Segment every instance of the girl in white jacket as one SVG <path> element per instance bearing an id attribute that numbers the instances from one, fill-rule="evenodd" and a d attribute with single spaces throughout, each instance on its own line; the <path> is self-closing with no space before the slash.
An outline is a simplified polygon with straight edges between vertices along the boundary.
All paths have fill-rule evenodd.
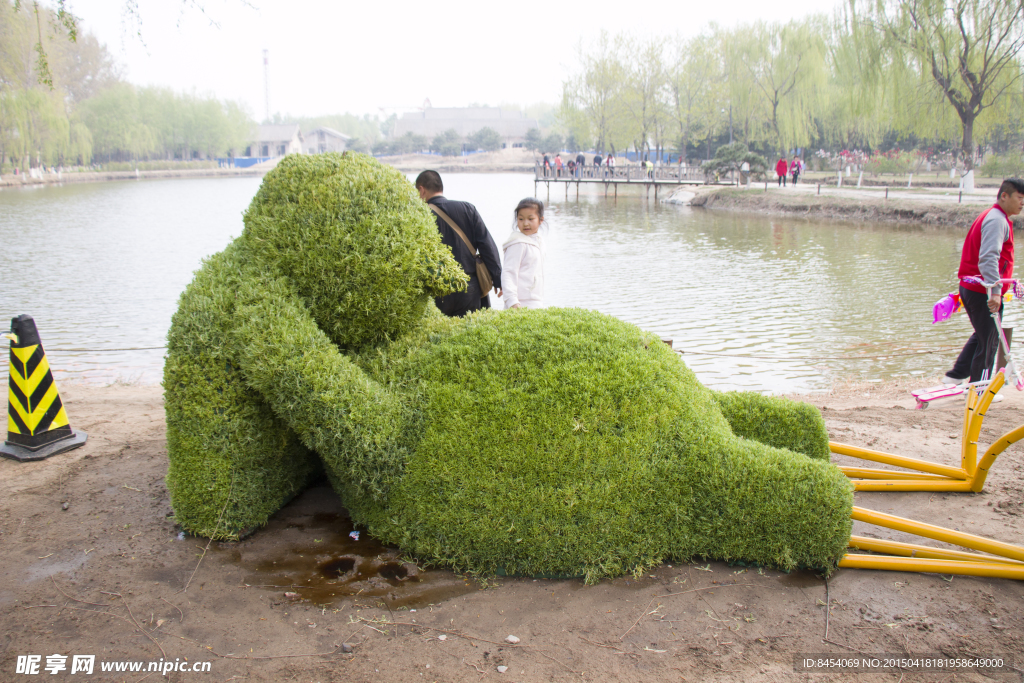
<path id="1" fill-rule="evenodd" d="M 543 308 L 544 257 L 545 253 L 543 239 L 539 232 L 541 226 L 544 222 L 544 209 L 542 201 L 532 198 L 521 200 L 515 210 L 516 222 L 512 233 L 502 246 L 504 253 L 504 261 L 501 280 L 502 295 L 505 308 Z"/>

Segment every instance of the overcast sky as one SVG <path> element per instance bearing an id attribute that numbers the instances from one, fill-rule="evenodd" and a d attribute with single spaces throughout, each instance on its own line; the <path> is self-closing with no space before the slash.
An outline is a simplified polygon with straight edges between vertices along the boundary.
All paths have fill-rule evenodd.
<path id="1" fill-rule="evenodd" d="M 265 117 L 263 50 L 268 49 L 270 111 L 305 116 L 346 112 L 380 114 L 420 107 L 428 97 L 433 107 L 479 104 L 558 102 L 562 82 L 575 65 L 575 44 L 593 39 L 602 30 L 649 35 L 694 34 L 715 22 L 726 27 L 760 19 L 784 22 L 816 12 L 830 13 L 835 5 L 831 0 L 718 0 L 699 2 L 618 0 L 505 2 L 405 0 L 350 2 L 315 0 L 198 0 L 198 5 L 181 0 L 138 0 L 141 27 L 123 15 L 127 0 L 69 0 L 69 7 L 122 65 L 128 81 L 141 85 L 158 85 L 246 102 L 257 119 Z"/>

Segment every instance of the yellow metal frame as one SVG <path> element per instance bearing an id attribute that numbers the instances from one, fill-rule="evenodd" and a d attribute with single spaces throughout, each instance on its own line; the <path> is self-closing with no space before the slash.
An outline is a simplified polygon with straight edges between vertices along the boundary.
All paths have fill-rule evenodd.
<path id="1" fill-rule="evenodd" d="M 852 519 L 984 552 L 988 555 L 851 535 L 850 548 L 889 555 L 846 554 L 838 565 L 842 567 L 981 576 L 1024 580 L 1024 547 L 1018 546 L 858 507 L 853 507 Z"/>
<path id="2" fill-rule="evenodd" d="M 962 547 L 975 552 L 939 548 L 917 544 L 855 536 L 850 537 L 849 548 L 876 554 L 847 553 L 839 563 L 840 567 L 980 576 L 1024 580 L 1024 547 L 1014 545 L 854 506 L 851 519 Z M 1024 438 L 1024 424 L 999 438 L 978 459 L 978 441 L 985 414 L 1007 378 L 1000 371 L 981 395 L 972 389 L 966 392 L 960 468 L 833 442 L 829 446 L 833 453 L 902 468 L 906 471 L 861 467 L 840 466 L 840 470 L 850 477 L 856 491 L 940 491 L 981 492 L 994 460 L 1010 445 Z"/>
<path id="3" fill-rule="evenodd" d="M 1005 375 L 1000 371 L 980 396 L 973 390 L 967 391 L 962 434 L 961 461 L 960 468 L 834 442 L 830 442 L 830 450 L 834 453 L 903 468 L 910 471 L 898 471 L 876 468 L 840 466 L 840 470 L 850 477 L 856 491 L 933 491 L 978 492 L 982 490 L 990 468 L 997 457 L 1010 445 L 1024 438 L 1024 424 L 999 438 L 978 459 L 978 440 L 985 415 L 996 395 L 1005 382 Z"/>

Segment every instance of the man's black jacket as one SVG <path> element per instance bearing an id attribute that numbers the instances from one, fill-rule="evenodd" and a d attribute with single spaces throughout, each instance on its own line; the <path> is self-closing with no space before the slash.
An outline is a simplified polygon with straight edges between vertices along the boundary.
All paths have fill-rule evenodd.
<path id="1" fill-rule="evenodd" d="M 429 199 L 427 203 L 436 205 L 455 222 L 479 252 L 492 278 L 495 287 L 500 287 L 501 279 L 501 265 L 497 248 L 488 230 L 474 205 L 466 202 L 449 200 L 439 195 Z M 471 253 L 465 243 L 441 217 L 434 214 L 442 242 L 451 249 L 455 258 L 462 266 L 464 272 L 474 277 L 476 273 L 475 253 Z"/>

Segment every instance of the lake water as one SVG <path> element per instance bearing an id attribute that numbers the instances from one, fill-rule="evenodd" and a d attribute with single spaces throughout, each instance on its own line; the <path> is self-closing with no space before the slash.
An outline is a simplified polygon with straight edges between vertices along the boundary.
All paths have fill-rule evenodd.
<path id="1" fill-rule="evenodd" d="M 687 363 L 708 386 L 782 392 L 821 390 L 838 380 L 875 380 L 896 376 L 933 374 L 948 369 L 971 328 L 965 316 L 932 326 L 931 306 L 954 287 L 962 232 L 887 225 L 830 223 L 702 210 L 656 203 L 641 196 L 605 198 L 601 190 L 564 200 L 564 190 L 553 188 L 548 209 L 546 284 L 549 305 L 585 307 L 608 313 L 672 339 Z M 258 177 L 79 184 L 0 191 L 0 325 L 21 312 L 34 316 L 57 380 L 102 384 L 118 381 L 160 383 L 164 350 L 167 327 L 180 295 L 204 257 L 219 251 L 242 230 L 241 216 L 260 184 Z M 511 232 L 514 204 L 535 191 L 532 176 L 508 174 L 450 174 L 445 177 L 447 197 L 475 202 L 499 246 Z M 6 384 L 7 364 L 0 379 Z"/>

